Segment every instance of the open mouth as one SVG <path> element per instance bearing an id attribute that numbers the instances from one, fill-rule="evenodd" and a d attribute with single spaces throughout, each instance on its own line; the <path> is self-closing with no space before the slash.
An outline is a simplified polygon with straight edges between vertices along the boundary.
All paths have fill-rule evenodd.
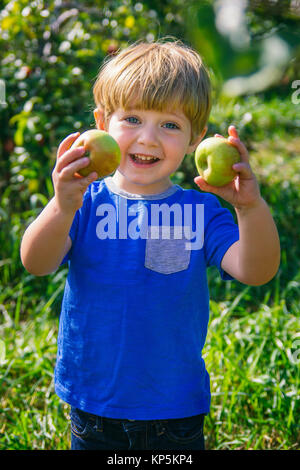
<path id="1" fill-rule="evenodd" d="M 129 154 L 130 157 L 133 162 L 138 165 L 151 165 L 159 161 L 161 159 L 152 156 L 148 156 L 139 154 Z"/>

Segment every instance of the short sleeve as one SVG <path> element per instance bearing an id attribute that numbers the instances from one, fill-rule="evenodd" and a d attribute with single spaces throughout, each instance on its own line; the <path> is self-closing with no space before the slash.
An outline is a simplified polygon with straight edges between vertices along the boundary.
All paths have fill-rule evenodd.
<path id="1" fill-rule="evenodd" d="M 227 251 L 232 244 L 239 240 L 239 233 L 238 226 L 235 222 L 231 212 L 227 209 L 222 207 L 217 198 L 210 194 L 208 200 L 205 204 L 205 211 L 204 215 L 205 219 L 204 248 L 205 255 L 207 266 L 216 266 L 218 269 L 223 280 L 232 280 L 233 278 L 221 268 L 221 263 L 224 256 Z"/>

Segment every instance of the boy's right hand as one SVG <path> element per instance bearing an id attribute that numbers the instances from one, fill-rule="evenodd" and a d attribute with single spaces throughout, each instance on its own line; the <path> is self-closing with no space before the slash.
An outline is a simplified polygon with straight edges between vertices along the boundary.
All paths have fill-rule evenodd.
<path id="1" fill-rule="evenodd" d="M 86 177 L 82 177 L 75 173 L 88 165 L 90 161 L 88 157 L 83 157 L 86 150 L 84 147 L 79 147 L 74 149 L 70 149 L 73 142 L 77 139 L 80 134 L 79 132 L 67 136 L 60 144 L 57 153 L 57 159 L 55 167 L 52 174 L 52 179 L 54 187 L 56 204 L 60 211 L 66 214 L 74 214 L 82 206 L 83 200 L 83 196 L 89 184 L 96 180 L 98 176 L 96 172 L 91 173 Z"/>

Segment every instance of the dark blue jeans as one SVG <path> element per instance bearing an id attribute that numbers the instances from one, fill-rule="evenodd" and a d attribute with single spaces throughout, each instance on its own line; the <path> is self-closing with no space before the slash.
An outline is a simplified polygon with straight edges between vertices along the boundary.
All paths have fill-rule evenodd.
<path id="1" fill-rule="evenodd" d="M 71 408 L 71 449 L 74 450 L 188 450 L 204 450 L 204 439 L 203 430 L 204 414 L 178 419 L 146 420 L 145 421 L 139 420 L 117 419 L 106 418 L 81 411 L 77 408 Z"/>

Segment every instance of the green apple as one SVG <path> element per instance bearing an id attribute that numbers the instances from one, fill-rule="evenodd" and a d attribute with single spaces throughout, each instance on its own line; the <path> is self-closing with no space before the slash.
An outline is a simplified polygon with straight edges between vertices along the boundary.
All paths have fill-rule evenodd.
<path id="1" fill-rule="evenodd" d="M 90 164 L 77 172 L 82 176 L 87 176 L 92 172 L 97 172 L 99 178 L 107 176 L 116 170 L 119 165 L 121 157 L 121 152 L 118 144 L 113 137 L 103 130 L 93 129 L 84 132 L 78 137 L 72 145 L 70 149 L 84 146 L 87 152 L 87 155 L 90 159 Z"/>
<path id="2" fill-rule="evenodd" d="M 232 181 L 237 174 L 232 168 L 232 165 L 240 161 L 240 155 L 237 149 L 233 145 L 229 143 L 227 139 L 222 137 L 211 137 L 202 141 L 198 146 L 195 152 L 195 163 L 200 176 L 209 184 L 213 186 L 222 186 L 227 184 Z"/>

